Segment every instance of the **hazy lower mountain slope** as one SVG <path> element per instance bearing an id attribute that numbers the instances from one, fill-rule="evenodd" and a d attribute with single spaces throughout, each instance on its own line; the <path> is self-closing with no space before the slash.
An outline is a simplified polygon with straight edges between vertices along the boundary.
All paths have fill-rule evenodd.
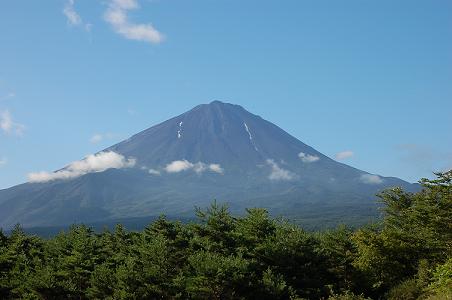
<path id="1" fill-rule="evenodd" d="M 0 226 L 9 227 L 20 222 L 24 227 L 62 225 L 77 222 L 98 222 L 110 220 L 166 214 L 175 217 L 185 217 L 193 215 L 194 206 L 205 206 L 214 199 L 228 203 L 234 212 L 240 212 L 247 207 L 264 207 L 274 214 L 315 222 L 352 222 L 366 219 L 377 214 L 375 207 L 375 194 L 386 187 L 401 186 L 411 191 L 418 187 L 398 179 L 373 175 L 332 160 L 264 119 L 248 112 L 240 106 L 215 101 L 209 104 L 200 105 L 183 114 L 141 132 L 122 142 L 107 148 L 104 152 L 112 151 L 134 161 L 134 165 L 126 168 L 112 168 L 102 172 L 90 172 L 68 179 L 58 179 L 24 184 L 0 191 Z"/>

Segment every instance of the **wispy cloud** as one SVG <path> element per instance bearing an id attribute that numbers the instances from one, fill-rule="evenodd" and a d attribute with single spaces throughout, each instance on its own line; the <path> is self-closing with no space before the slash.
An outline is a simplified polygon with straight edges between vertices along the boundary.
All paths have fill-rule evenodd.
<path id="1" fill-rule="evenodd" d="M 131 10 L 135 10 L 139 8 L 138 2 L 135 0 L 110 0 L 107 10 L 104 15 L 105 21 L 109 23 L 117 33 L 128 39 L 147 42 L 155 44 L 158 44 L 162 42 L 164 38 L 162 34 L 150 24 L 135 24 L 130 22 L 128 18 L 128 12 Z"/>
<path id="2" fill-rule="evenodd" d="M 371 174 L 364 174 L 360 176 L 360 180 L 364 183 L 369 184 L 379 184 L 383 183 L 383 179 L 380 176 Z"/>
<path id="3" fill-rule="evenodd" d="M 101 152 L 97 154 L 93 154 L 88 156 L 82 160 L 73 162 L 63 169 L 55 172 L 40 172 L 27 174 L 30 182 L 46 182 L 56 180 L 76 178 L 89 173 L 103 172 L 108 169 L 116 169 L 129 168 L 135 166 L 136 162 L 135 158 L 127 158 L 113 151 Z"/>
<path id="4" fill-rule="evenodd" d="M 131 116 L 135 116 L 137 113 L 138 112 L 134 109 L 131 108 L 127 109 L 127 113 Z"/>
<path id="5" fill-rule="evenodd" d="M 63 13 L 66 17 L 68 22 L 71 26 L 79 26 L 84 27 L 85 30 L 89 31 L 91 30 L 92 24 L 88 23 L 84 23 L 81 17 L 75 9 L 75 0 L 68 0 L 65 5 L 63 9 Z"/>
<path id="6" fill-rule="evenodd" d="M 152 168 L 148 170 L 148 173 L 154 175 L 161 175 L 161 172 L 159 170 L 153 169 Z"/>
<path id="7" fill-rule="evenodd" d="M 99 134 L 95 134 L 90 138 L 90 142 L 94 144 L 101 142 L 103 139 L 103 135 Z"/>
<path id="8" fill-rule="evenodd" d="M 11 99 L 15 97 L 17 95 L 13 92 L 10 92 L 5 95 L 1 96 L 0 97 L 0 101 Z"/>
<path id="9" fill-rule="evenodd" d="M 282 168 L 272 159 L 267 159 L 266 162 L 271 168 L 271 172 L 268 178 L 273 181 L 286 181 L 293 180 L 296 176 L 295 174 L 289 171 Z"/>
<path id="10" fill-rule="evenodd" d="M 344 160 L 350 158 L 354 156 L 354 152 L 349 150 L 344 151 L 340 152 L 335 155 L 336 160 Z"/>
<path id="11" fill-rule="evenodd" d="M 74 0 L 69 0 L 66 4 L 63 10 L 63 14 L 66 16 L 67 20 L 70 25 L 78 25 L 82 24 L 82 20 L 79 14 L 75 11 L 74 4 Z"/>
<path id="12" fill-rule="evenodd" d="M 298 155 L 301 160 L 305 163 L 310 163 L 318 161 L 320 158 L 318 156 L 312 155 L 307 154 L 303 152 L 300 152 Z"/>
<path id="13" fill-rule="evenodd" d="M 3 157 L 1 158 L 0 159 L 0 168 L 7 164 L 8 162 L 7 158 Z"/>
<path id="14" fill-rule="evenodd" d="M 397 146 L 397 150 L 399 151 L 401 161 L 407 165 L 405 167 L 415 169 L 419 172 L 427 174 L 434 172 L 441 171 L 446 171 L 452 167 L 452 151 L 446 151 L 434 148 L 430 146 L 412 143 L 413 144 L 402 144 Z"/>
<path id="15" fill-rule="evenodd" d="M 89 141 L 91 142 L 89 143 L 95 144 L 99 143 L 105 140 L 110 140 L 114 138 L 115 136 L 115 134 L 111 133 L 97 133 L 92 136 L 91 137 Z"/>
<path id="16" fill-rule="evenodd" d="M 0 128 L 4 133 L 9 134 L 14 134 L 20 136 L 22 135 L 26 127 L 22 124 L 15 122 L 9 110 L 4 110 L 6 111 L 0 111 Z"/>
<path id="17" fill-rule="evenodd" d="M 186 160 L 177 160 L 165 165 L 167 166 L 163 169 L 169 173 L 179 173 L 179 172 L 191 170 L 199 174 L 205 171 L 210 171 L 221 174 L 224 172 L 223 168 L 218 164 L 207 164 L 202 162 L 192 163 Z"/>

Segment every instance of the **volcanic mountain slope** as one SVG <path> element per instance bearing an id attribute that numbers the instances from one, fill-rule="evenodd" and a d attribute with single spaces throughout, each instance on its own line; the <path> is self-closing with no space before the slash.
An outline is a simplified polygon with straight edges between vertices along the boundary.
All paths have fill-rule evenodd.
<path id="1" fill-rule="evenodd" d="M 332 160 L 273 124 L 247 111 L 240 106 L 215 101 L 209 104 L 200 105 L 185 113 L 141 132 L 124 141 L 53 173 L 36 175 L 27 183 L 0 191 L 0 226 L 8 228 L 19 222 L 25 227 L 65 225 L 76 222 L 98 222 L 135 217 L 156 216 L 163 214 L 174 217 L 185 217 L 193 215 L 194 206 L 206 206 L 215 199 L 228 204 L 233 212 L 239 213 L 248 207 L 265 207 L 273 214 L 307 221 L 324 222 L 352 222 L 365 220 L 376 215 L 375 194 L 386 187 L 400 186 L 413 191 L 418 187 L 396 178 L 373 175 Z"/>

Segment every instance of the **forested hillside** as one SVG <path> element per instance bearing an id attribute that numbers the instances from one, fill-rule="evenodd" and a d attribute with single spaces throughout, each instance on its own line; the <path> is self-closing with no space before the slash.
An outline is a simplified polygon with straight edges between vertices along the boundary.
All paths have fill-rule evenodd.
<path id="1" fill-rule="evenodd" d="M 438 174 L 437 180 L 421 180 L 424 190 L 414 194 L 398 189 L 387 190 L 379 196 L 384 204 L 384 217 L 381 222 L 355 230 L 342 226 L 330 231 L 308 232 L 288 222 L 270 218 L 265 210 L 256 208 L 249 209 L 244 217 L 235 217 L 229 213 L 227 208 L 215 203 L 209 208 L 195 211 L 200 222 L 185 224 L 169 221 L 163 217 L 152 223 L 140 232 L 128 232 L 119 224 L 113 232 L 107 231 L 98 234 L 86 226 L 78 225 L 49 239 L 25 234 L 18 225 L 8 236 L 0 231 L 0 299 L 247 299 L 452 299 L 452 172 Z"/>

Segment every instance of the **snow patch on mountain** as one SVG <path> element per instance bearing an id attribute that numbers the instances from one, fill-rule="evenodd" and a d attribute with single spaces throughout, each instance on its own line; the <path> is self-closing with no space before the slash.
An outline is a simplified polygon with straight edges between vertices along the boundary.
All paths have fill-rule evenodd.
<path id="1" fill-rule="evenodd" d="M 179 128 L 177 132 L 177 136 L 179 140 L 182 136 L 182 127 L 183 123 L 182 120 L 179 124 Z"/>
<path id="2" fill-rule="evenodd" d="M 244 121 L 244 126 L 247 133 L 248 133 L 250 142 L 253 146 L 256 151 L 258 151 L 258 150 L 253 140 L 253 138 L 249 128 L 247 124 Z"/>

